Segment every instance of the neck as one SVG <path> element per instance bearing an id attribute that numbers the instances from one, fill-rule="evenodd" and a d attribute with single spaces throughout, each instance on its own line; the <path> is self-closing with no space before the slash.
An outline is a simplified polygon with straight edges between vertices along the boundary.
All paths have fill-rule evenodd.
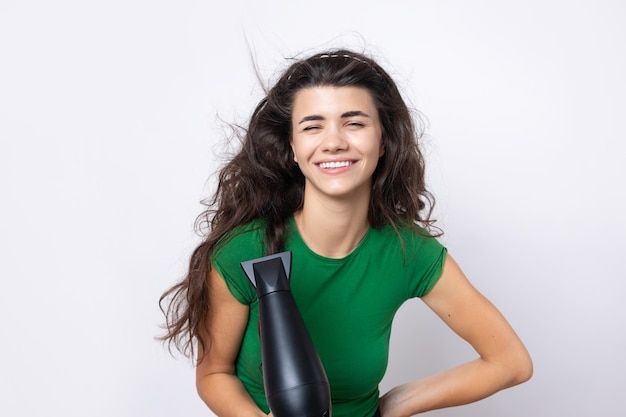
<path id="1" fill-rule="evenodd" d="M 369 194 L 361 196 L 357 202 L 353 199 L 339 200 L 324 199 L 313 197 L 307 198 L 306 189 L 303 208 L 294 214 L 297 227 L 302 238 L 310 249 L 319 255 L 330 258 L 341 258 L 346 256 L 356 248 L 366 234 L 369 227 L 368 215 L 369 201 Z"/>

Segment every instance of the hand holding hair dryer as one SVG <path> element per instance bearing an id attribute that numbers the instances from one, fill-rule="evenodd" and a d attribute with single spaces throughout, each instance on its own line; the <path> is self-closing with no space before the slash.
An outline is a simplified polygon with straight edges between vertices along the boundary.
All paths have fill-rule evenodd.
<path id="1" fill-rule="evenodd" d="M 243 262 L 241 267 L 255 288 L 259 302 L 260 328 L 264 384 L 267 401 L 274 417 L 331 417 L 331 405 L 330 388 L 325 371 L 298 309 L 293 298 L 288 280 L 291 274 L 291 252 L 284 252 Z"/>

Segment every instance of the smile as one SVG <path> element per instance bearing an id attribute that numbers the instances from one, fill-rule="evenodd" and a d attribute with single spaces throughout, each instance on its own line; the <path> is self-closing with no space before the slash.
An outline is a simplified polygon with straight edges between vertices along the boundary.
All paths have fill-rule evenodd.
<path id="1" fill-rule="evenodd" d="M 337 168 L 350 166 L 354 162 L 350 161 L 334 161 L 332 162 L 323 162 L 318 164 L 319 167 L 323 169 Z"/>

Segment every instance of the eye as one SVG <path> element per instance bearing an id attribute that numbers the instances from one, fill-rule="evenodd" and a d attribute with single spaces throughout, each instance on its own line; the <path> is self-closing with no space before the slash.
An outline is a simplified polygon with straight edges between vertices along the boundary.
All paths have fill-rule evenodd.
<path id="1" fill-rule="evenodd" d="M 361 122 L 357 121 L 351 121 L 347 123 L 347 126 L 353 128 L 360 128 L 365 126 L 365 124 Z"/>
<path id="2" fill-rule="evenodd" d="M 309 125 L 311 126 L 306 126 L 301 130 L 306 131 L 312 131 L 320 128 L 320 126 L 316 125 Z"/>

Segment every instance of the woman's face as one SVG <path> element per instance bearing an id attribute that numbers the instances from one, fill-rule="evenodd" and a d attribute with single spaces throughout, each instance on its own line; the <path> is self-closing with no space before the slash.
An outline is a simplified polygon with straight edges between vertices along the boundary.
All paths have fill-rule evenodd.
<path id="1" fill-rule="evenodd" d="M 339 87 L 323 86 L 300 90 L 295 96 L 292 114 L 292 137 L 291 144 L 294 154 L 294 158 L 306 179 L 305 190 L 307 194 L 314 193 L 321 197 L 345 198 L 370 192 L 372 175 L 384 150 L 382 143 L 382 132 L 378 112 L 371 95 L 368 90 L 360 87 Z"/>

